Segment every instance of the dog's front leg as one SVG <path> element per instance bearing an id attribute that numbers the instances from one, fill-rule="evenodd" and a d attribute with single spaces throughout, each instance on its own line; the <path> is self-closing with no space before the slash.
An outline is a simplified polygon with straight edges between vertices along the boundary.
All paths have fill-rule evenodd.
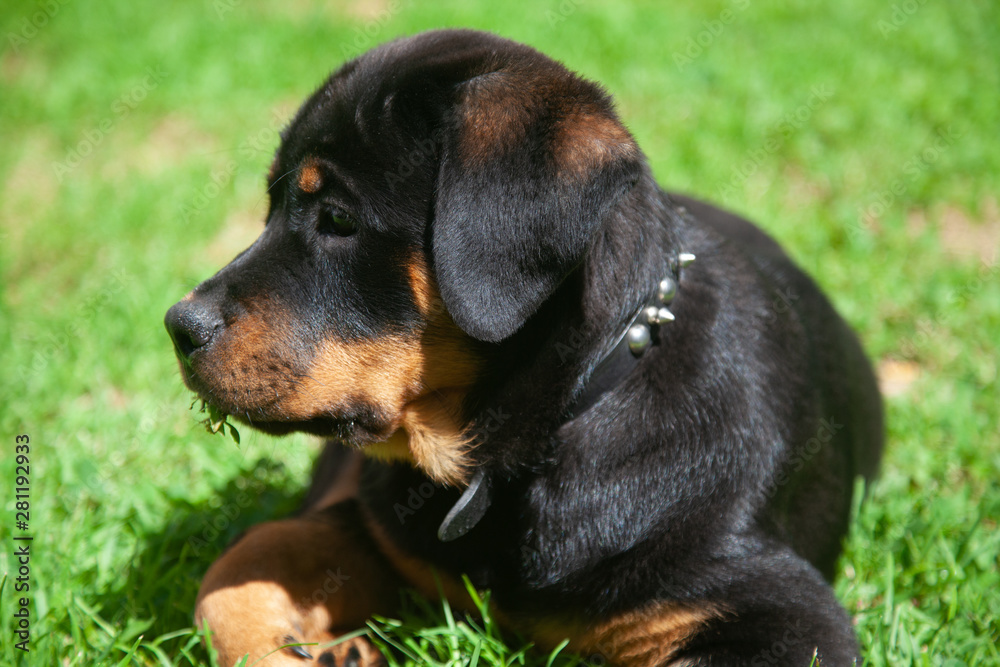
<path id="1" fill-rule="evenodd" d="M 218 651 L 220 665 L 228 667 L 248 655 L 247 665 L 257 664 L 271 667 L 314 664 L 343 667 L 361 667 L 383 663 L 380 655 L 364 637 L 343 642 L 332 648 L 324 646 L 343 633 L 363 627 L 373 613 L 391 614 L 398 602 L 399 579 L 366 532 L 356 501 L 345 501 L 302 517 L 256 525 L 235 543 L 209 568 L 199 592 L 195 616 L 199 628 L 208 623 L 213 647 Z M 312 644 L 305 646 L 287 646 L 291 644 Z"/>

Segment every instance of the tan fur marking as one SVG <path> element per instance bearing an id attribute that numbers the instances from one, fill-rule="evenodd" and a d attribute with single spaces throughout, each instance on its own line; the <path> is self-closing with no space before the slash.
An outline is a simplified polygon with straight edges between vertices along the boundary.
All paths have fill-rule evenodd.
<path id="1" fill-rule="evenodd" d="M 445 309 L 434 281 L 430 274 L 422 257 L 417 254 L 407 265 L 407 272 L 412 293 L 419 311 L 426 318 L 431 319 L 440 314 Z"/>
<path id="2" fill-rule="evenodd" d="M 396 431 L 387 439 L 377 443 L 366 445 L 364 449 L 364 455 L 385 462 L 403 461 L 415 464 L 414 458 L 409 448 L 409 437 L 406 432 L 400 429 Z"/>
<path id="3" fill-rule="evenodd" d="M 307 193 L 316 193 L 322 186 L 322 173 L 316 161 L 311 158 L 307 158 L 300 167 L 298 178 L 298 185 L 301 190 Z"/>
<path id="4" fill-rule="evenodd" d="M 615 159 L 634 157 L 638 150 L 632 138 L 624 127 L 615 119 L 597 110 L 587 110 L 572 114 L 557 124 L 554 152 L 555 160 L 560 172 L 579 177 L 586 176 L 590 171 Z"/>
<path id="5" fill-rule="evenodd" d="M 416 464 L 430 477 L 439 482 L 456 486 L 464 484 L 468 478 L 468 455 L 473 445 L 470 436 L 464 431 L 460 415 L 465 390 L 441 390 L 413 401 L 404 408 L 401 424 L 402 429 L 408 436 L 408 448 Z"/>
<path id="6" fill-rule="evenodd" d="M 510 71 L 500 71 L 480 77 L 469 83 L 462 105 L 461 159 L 468 166 L 479 165 L 514 147 L 525 138 L 531 124 L 541 117 L 546 106 L 550 112 L 565 114 L 555 125 L 551 147 L 556 165 L 562 175 L 584 177 L 591 171 L 615 159 L 637 157 L 638 149 L 632 137 L 620 122 L 594 103 L 579 103 L 578 98 L 566 101 L 573 93 L 575 84 L 568 80 L 544 74 Z"/>
<path id="7" fill-rule="evenodd" d="M 499 151 L 505 151 L 523 138 L 533 115 L 529 105 L 533 98 L 530 91 L 531 82 L 506 72 L 496 72 L 480 77 L 468 84 L 462 107 L 462 134 L 460 143 L 461 159 L 466 165 L 475 165 L 491 159 Z"/>
<path id="8" fill-rule="evenodd" d="M 404 407 L 399 429 L 384 441 L 365 446 L 364 454 L 383 461 L 405 461 L 417 465 L 436 481 L 460 487 L 467 477 L 467 453 L 472 449 L 472 442 L 465 432 L 460 419 L 460 409 L 463 392 L 454 390 L 443 390 L 411 402 Z"/>
<path id="9" fill-rule="evenodd" d="M 213 343 L 213 354 L 195 361 L 194 371 L 205 383 L 210 385 L 211 394 L 219 406 L 241 415 L 251 414 L 259 418 L 279 416 L 267 411 L 272 408 L 276 398 L 292 390 L 294 379 L 289 370 L 280 364 L 282 348 L 296 335 L 285 326 L 288 321 L 277 308 L 261 300 L 253 304 L 253 309 L 227 327 L 221 337 Z M 275 361 L 275 368 L 269 370 L 263 366 L 267 360 Z"/>
<path id="10" fill-rule="evenodd" d="M 633 667 L 654 667 L 666 664 L 708 621 L 721 615 L 718 609 L 709 605 L 697 608 L 661 602 L 644 609 L 628 612 L 601 622 L 588 624 L 578 621 L 546 620 L 530 628 L 528 632 L 540 645 L 553 647 L 566 638 L 570 639 L 569 650 L 585 654 L 599 654 L 612 664 Z"/>

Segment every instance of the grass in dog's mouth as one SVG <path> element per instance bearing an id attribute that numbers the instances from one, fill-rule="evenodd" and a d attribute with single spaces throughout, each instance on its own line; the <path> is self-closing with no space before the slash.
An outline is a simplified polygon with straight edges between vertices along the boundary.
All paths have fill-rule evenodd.
<path id="1" fill-rule="evenodd" d="M 207 417 L 199 421 L 209 433 L 221 433 L 225 435 L 228 427 L 228 433 L 238 447 L 240 444 L 240 436 L 238 431 L 231 423 L 227 421 L 229 415 L 214 405 L 200 398 L 195 398 L 190 407 L 192 410 L 200 401 L 199 413 L 207 413 Z"/>

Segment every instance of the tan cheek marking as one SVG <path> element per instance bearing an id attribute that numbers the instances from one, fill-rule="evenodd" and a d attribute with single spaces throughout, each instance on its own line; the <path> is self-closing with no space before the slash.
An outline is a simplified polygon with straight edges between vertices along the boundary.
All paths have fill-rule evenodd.
<path id="1" fill-rule="evenodd" d="M 417 255 L 407 262 L 407 273 L 416 305 L 428 323 L 417 344 L 420 368 L 418 372 L 420 393 L 402 406 L 395 421 L 396 431 L 384 441 L 364 447 L 365 455 L 385 461 L 407 461 L 414 464 L 439 483 L 460 486 L 467 481 L 469 464 L 467 455 L 473 446 L 461 415 L 462 401 L 468 388 L 479 372 L 480 361 L 472 349 L 468 338 L 451 320 L 445 311 L 434 281 L 421 256 Z"/>
<path id="2" fill-rule="evenodd" d="M 220 404 L 227 407 L 236 406 L 236 413 L 248 413 L 270 409 L 276 397 L 294 389 L 294 376 L 289 368 L 292 362 L 287 351 L 287 341 L 295 338 L 283 324 L 287 319 L 282 311 L 264 302 L 254 304 L 254 310 L 230 325 L 214 345 L 210 356 L 196 363 L 195 370 L 203 382 L 209 386 Z"/>
<path id="3" fill-rule="evenodd" d="M 637 157 L 638 150 L 632 138 L 624 127 L 616 120 L 596 110 L 574 113 L 558 123 L 554 145 L 554 156 L 560 172 L 583 178 L 592 170 L 616 159 Z"/>
<path id="4" fill-rule="evenodd" d="M 423 358 L 418 335 L 398 336 L 356 343 L 328 340 L 321 345 L 304 373 L 297 372 L 287 350 L 288 342 L 295 339 L 296 332 L 284 324 L 291 320 L 281 309 L 258 303 L 256 310 L 230 325 L 203 373 L 221 398 L 240 406 L 242 413 L 263 410 L 261 417 L 289 421 L 300 420 L 330 414 L 339 407 L 362 401 L 376 406 L 387 415 L 398 415 L 405 403 L 420 392 Z"/>
<path id="5" fill-rule="evenodd" d="M 384 442 L 365 447 L 365 453 L 383 459 L 402 459 L 412 461 L 434 480 L 442 484 L 460 485 L 466 481 L 471 444 L 461 417 L 461 406 L 465 393 L 478 374 L 481 363 L 465 334 L 442 311 L 418 337 L 396 337 L 361 343 L 325 342 L 317 354 L 308 372 L 279 403 L 278 408 L 287 420 L 306 419 L 331 412 L 354 401 L 362 401 L 378 407 L 390 420 Z"/>
<path id="6" fill-rule="evenodd" d="M 467 481 L 469 465 L 468 456 L 472 446 L 461 412 L 463 398 L 480 373 L 482 361 L 470 338 L 453 323 L 442 304 L 435 285 L 422 260 L 416 258 L 407 266 L 415 301 L 427 321 L 422 331 L 364 342 L 348 342 L 329 339 L 321 344 L 303 373 L 292 359 L 285 360 L 287 344 L 296 334 L 282 323 L 290 321 L 274 308 L 261 308 L 230 326 L 214 357 L 198 370 L 225 404 L 238 406 L 238 412 L 280 421 L 296 421 L 337 414 L 363 403 L 375 407 L 386 421 L 382 442 L 364 447 L 365 453 L 378 458 L 410 461 L 439 483 L 460 486 Z"/>
<path id="7" fill-rule="evenodd" d="M 417 338 L 389 337 L 380 340 L 351 343 L 329 340 L 321 345 L 305 377 L 297 382 L 294 391 L 280 402 L 280 409 L 291 419 L 303 419 L 327 413 L 333 408 L 361 399 L 377 406 L 388 414 L 399 414 L 405 402 L 420 391 L 420 372 L 423 360 Z"/>
<path id="8" fill-rule="evenodd" d="M 425 391 L 416 399 L 407 403 L 401 415 L 400 425 L 409 437 L 408 448 L 415 462 L 426 474 L 439 483 L 460 486 L 467 483 L 469 467 L 468 455 L 474 444 L 462 416 L 462 403 L 469 389 L 481 372 L 482 361 L 471 340 L 451 319 L 441 304 L 437 291 L 432 289 L 430 301 L 438 310 L 421 336 L 420 348 L 423 358 L 422 372 Z"/>
<path id="9" fill-rule="evenodd" d="M 322 173 L 318 165 L 314 159 L 310 158 L 303 162 L 300 168 L 298 178 L 298 185 L 301 190 L 307 193 L 315 193 L 322 187 Z"/>
<path id="10" fill-rule="evenodd" d="M 709 621 L 722 616 L 719 609 L 711 605 L 700 607 L 680 606 L 659 601 L 644 609 L 628 612 L 598 623 L 587 624 L 547 620 L 528 630 L 533 638 L 541 644 L 553 647 L 566 638 L 570 639 L 569 650 L 586 654 L 600 654 L 612 664 L 628 665 L 632 667 L 653 667 L 665 664 Z"/>

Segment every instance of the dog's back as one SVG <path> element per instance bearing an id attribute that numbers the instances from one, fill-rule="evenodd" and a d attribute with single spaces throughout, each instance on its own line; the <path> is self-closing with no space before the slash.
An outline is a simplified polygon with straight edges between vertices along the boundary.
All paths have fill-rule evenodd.
<path id="1" fill-rule="evenodd" d="M 858 475 L 870 480 L 877 471 L 883 445 L 883 413 L 877 382 L 858 339 L 810 277 L 800 270 L 772 238 L 746 219 L 693 198 L 673 194 L 669 197 L 690 212 L 698 226 L 719 237 L 728 252 L 743 254 L 759 273 L 753 278 L 767 284 L 772 299 L 764 319 L 779 328 L 775 335 L 797 338 L 800 332 L 785 330 L 790 326 L 801 325 L 810 357 L 806 381 L 808 390 L 815 393 L 811 418 L 800 420 L 798 431 L 785 450 L 780 471 L 766 490 L 769 501 L 761 518 L 782 540 L 786 540 L 829 579 L 833 578 L 835 564 L 849 517 L 854 480 Z"/>

